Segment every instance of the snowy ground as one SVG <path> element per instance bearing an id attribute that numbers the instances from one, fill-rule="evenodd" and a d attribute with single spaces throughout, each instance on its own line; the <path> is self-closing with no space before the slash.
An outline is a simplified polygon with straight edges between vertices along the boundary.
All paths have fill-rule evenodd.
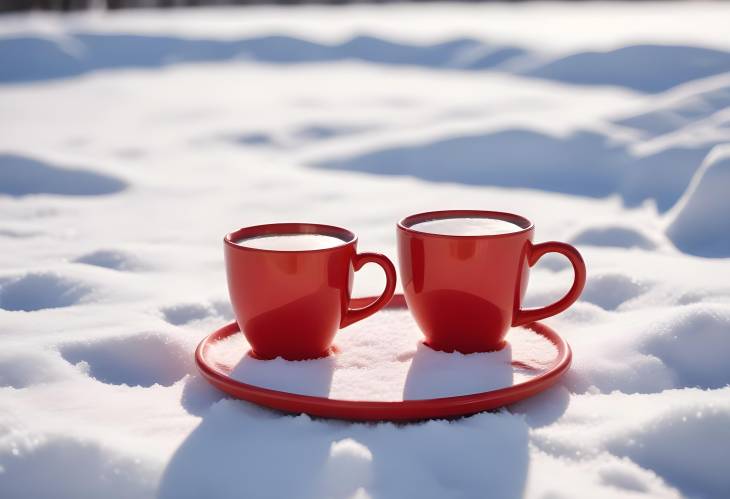
<path id="1" fill-rule="evenodd" d="M 730 482 L 730 145 L 730 92 L 730 4 L 576 4 L 465 5 L 184 11 L 0 18 L 0 496 L 5 498 L 360 497 L 386 498 L 559 497 L 728 497 Z M 525 214 L 537 223 L 537 240 L 573 241 L 586 257 L 590 277 L 582 299 L 567 312 L 548 320 L 574 347 L 574 365 L 559 386 L 535 398 L 497 412 L 455 420 L 404 425 L 347 423 L 284 415 L 224 397 L 201 380 L 191 359 L 194 346 L 204 335 L 231 319 L 222 262 L 222 234 L 239 226 L 280 220 L 315 221 L 348 227 L 360 235 L 360 249 L 383 251 L 395 259 L 395 222 L 411 212 L 456 207 L 499 209 Z M 528 304 L 544 304 L 564 292 L 572 274 L 558 257 L 542 261 L 532 273 Z M 357 273 L 357 294 L 378 293 L 383 281 L 378 268 Z"/>

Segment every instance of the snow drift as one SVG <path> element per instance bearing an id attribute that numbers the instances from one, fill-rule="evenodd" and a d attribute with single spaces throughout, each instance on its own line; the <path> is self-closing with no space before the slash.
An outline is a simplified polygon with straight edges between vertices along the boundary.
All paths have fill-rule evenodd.
<path id="1" fill-rule="evenodd" d="M 680 250 L 706 257 L 730 257 L 730 251 L 730 193 L 730 144 L 714 147 L 693 178 L 691 184 L 668 218 L 667 234 Z"/>

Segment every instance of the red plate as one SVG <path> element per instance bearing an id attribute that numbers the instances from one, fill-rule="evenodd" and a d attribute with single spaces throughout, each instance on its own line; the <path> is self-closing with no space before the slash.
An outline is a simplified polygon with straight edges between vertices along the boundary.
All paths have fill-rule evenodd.
<path id="1" fill-rule="evenodd" d="M 390 402 L 341 400 L 292 393 L 264 388 L 235 380 L 230 377 L 231 366 L 218 363 L 209 356 L 211 345 L 240 331 L 237 323 L 233 322 L 219 329 L 202 340 L 196 351 L 196 362 L 202 374 L 211 384 L 234 397 L 268 407 L 292 413 L 305 413 L 316 416 L 349 420 L 372 421 L 400 421 L 461 416 L 497 408 L 517 402 L 545 390 L 557 382 L 570 366 L 572 355 L 569 344 L 547 325 L 535 322 L 524 327 L 548 339 L 557 348 L 557 355 L 541 374 L 526 381 L 501 389 L 466 395 L 420 400 L 394 401 Z M 395 295 L 386 308 L 402 308 L 406 306 L 403 295 Z M 352 299 L 352 307 L 364 306 L 372 302 L 373 298 Z M 513 365 L 521 365 L 520 360 L 514 360 Z"/>

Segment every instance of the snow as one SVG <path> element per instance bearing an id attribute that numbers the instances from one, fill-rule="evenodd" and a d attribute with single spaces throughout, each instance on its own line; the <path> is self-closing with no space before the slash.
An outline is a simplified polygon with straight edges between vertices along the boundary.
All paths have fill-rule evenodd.
<path id="1" fill-rule="evenodd" d="M 726 236 L 730 233 L 730 219 L 726 216 L 730 211 L 730 196 L 726 187 L 730 184 L 730 145 L 715 146 L 694 176 L 690 185 L 671 216 L 667 234 L 678 247 L 686 252 L 703 256 L 730 256 L 730 242 Z"/>
<path id="2" fill-rule="evenodd" d="M 2 169 L 0 180 L 2 184 L 1 190 L 2 194 L 18 197 L 35 194 L 88 195 L 100 195 L 118 192 L 125 188 L 126 184 L 117 179 L 92 172 L 67 168 L 61 169 L 27 157 L 8 154 L 2 154 L 0 158 Z"/>
<path id="3" fill-rule="evenodd" d="M 0 23 L 0 498 L 292 497 L 331 498 L 565 497 L 726 497 L 730 488 L 726 467 L 730 459 L 730 205 L 730 38 L 726 35 L 730 6 L 719 3 L 612 3 L 428 5 L 226 9 L 4 16 Z M 515 211 L 536 222 L 536 241 L 561 240 L 577 245 L 588 263 L 588 283 L 578 303 L 547 321 L 572 345 L 575 363 L 555 388 L 499 411 L 409 424 L 356 424 L 279 413 L 228 398 L 204 382 L 193 363 L 193 350 L 203 336 L 232 320 L 222 260 L 222 235 L 241 226 L 289 219 L 341 225 L 358 233 L 360 250 L 383 252 L 396 261 L 395 222 L 412 212 L 463 207 Z M 235 375 L 293 389 L 396 399 L 472 391 L 531 374 L 497 363 L 506 353 L 469 355 L 434 353 L 423 346 L 408 313 L 385 311 L 337 334 L 337 357 L 299 363 L 240 361 Z M 525 306 L 541 306 L 562 296 L 573 274 L 560 256 L 545 256 L 533 270 Z M 551 348 L 542 350 L 518 329 L 509 333 L 513 357 L 550 358 Z M 356 274 L 355 294 L 377 294 L 383 287 L 382 271 L 369 265 Z M 236 364 L 246 347 L 239 336 L 223 354 Z"/>
<path id="4" fill-rule="evenodd" d="M 258 360 L 249 355 L 250 347 L 242 335 L 233 335 L 213 345 L 207 358 L 210 364 L 227 367 L 232 378 L 253 385 L 288 392 L 346 400 L 402 401 L 473 394 L 502 388 L 525 382 L 547 371 L 557 360 L 557 349 L 549 340 L 527 329 L 515 328 L 510 333 L 508 346 L 497 352 L 467 354 L 437 352 L 421 344 L 422 335 L 410 314 L 405 310 L 387 310 L 380 313 L 370 321 L 355 324 L 339 337 L 336 344 L 339 351 L 337 355 L 319 359 L 292 362 L 279 358 L 267 361 Z"/>

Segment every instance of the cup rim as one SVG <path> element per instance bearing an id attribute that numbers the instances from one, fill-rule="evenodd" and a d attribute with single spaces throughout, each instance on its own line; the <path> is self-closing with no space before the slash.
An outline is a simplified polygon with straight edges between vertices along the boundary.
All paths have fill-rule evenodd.
<path id="1" fill-rule="evenodd" d="M 356 243 L 358 239 L 354 232 L 341 227 L 323 224 L 300 222 L 284 222 L 255 225 L 242 227 L 225 235 L 223 239 L 225 245 L 235 250 L 251 252 L 262 252 L 276 254 L 290 254 L 326 252 L 336 250 Z M 334 237 L 342 240 L 342 244 L 323 248 L 292 250 L 269 249 L 263 248 L 254 248 L 236 244 L 235 240 L 270 235 L 295 235 L 297 234 L 316 234 Z"/>
<path id="2" fill-rule="evenodd" d="M 397 225 L 398 229 L 422 237 L 429 237 L 445 239 L 459 239 L 463 240 L 476 239 L 508 238 L 524 234 L 534 229 L 534 223 L 525 217 L 509 212 L 486 210 L 476 210 L 464 209 L 462 210 L 443 210 L 424 212 L 409 215 L 400 220 Z M 500 234 L 455 235 L 439 234 L 423 231 L 412 228 L 412 225 L 430 220 L 449 219 L 452 218 L 493 218 L 513 223 L 521 227 L 521 230 Z"/>

